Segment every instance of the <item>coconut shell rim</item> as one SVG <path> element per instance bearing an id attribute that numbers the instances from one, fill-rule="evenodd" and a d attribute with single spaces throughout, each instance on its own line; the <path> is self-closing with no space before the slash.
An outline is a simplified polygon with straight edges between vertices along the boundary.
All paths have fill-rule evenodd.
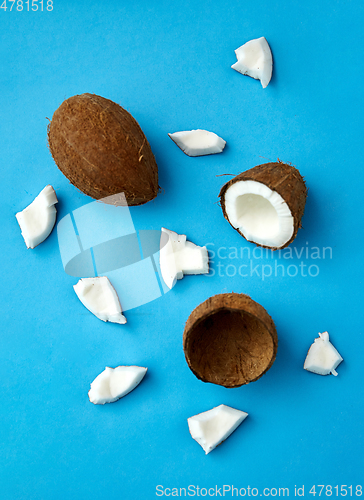
<path id="1" fill-rule="evenodd" d="M 193 309 L 186 322 L 183 337 L 183 349 L 186 361 L 193 374 L 200 380 L 205 383 L 210 383 L 227 388 L 236 388 L 254 382 L 262 377 L 272 366 L 276 358 L 278 347 L 278 337 L 276 328 L 273 319 L 262 305 L 255 301 L 247 294 L 232 292 L 217 294 L 208 298 Z M 256 377 L 246 382 L 228 385 L 209 380 L 200 375 L 191 364 L 186 352 L 188 347 L 188 334 L 203 321 L 222 310 L 228 310 L 248 314 L 258 320 L 265 328 L 268 332 L 273 342 L 273 350 L 271 358 L 266 368 Z M 207 302 L 218 300 L 217 297 L 230 297 L 234 297 L 238 296 L 246 300 L 255 307 L 258 307 L 269 322 L 271 322 L 272 330 L 269 327 L 263 320 L 262 318 L 244 309 L 240 309 L 236 307 L 223 306 L 219 308 L 213 309 L 212 315 L 207 312 L 200 316 L 197 320 L 192 323 L 187 330 L 188 323 L 195 312 Z"/>

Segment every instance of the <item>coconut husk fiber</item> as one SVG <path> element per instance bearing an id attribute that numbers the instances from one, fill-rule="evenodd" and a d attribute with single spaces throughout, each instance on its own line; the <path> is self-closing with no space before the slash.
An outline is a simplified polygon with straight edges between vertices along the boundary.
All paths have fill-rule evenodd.
<path id="1" fill-rule="evenodd" d="M 221 189 L 219 195 L 223 214 L 226 219 L 230 223 L 225 206 L 225 194 L 228 188 L 233 184 L 240 181 L 254 181 L 262 183 L 269 187 L 272 191 L 276 191 L 284 200 L 288 206 L 294 219 L 294 228 L 292 238 L 279 248 L 286 248 L 296 237 L 298 230 L 301 226 L 301 221 L 304 211 L 307 195 L 307 188 L 305 182 L 298 169 L 288 164 L 279 161 L 259 165 L 244 172 L 229 180 Z M 275 250 L 278 248 L 266 247 L 257 243 L 256 245 Z M 232 226 L 243 236 L 242 232 Z"/>
<path id="2" fill-rule="evenodd" d="M 276 329 L 272 319 L 263 307 L 245 294 L 228 293 L 213 296 L 202 303 L 192 312 L 186 323 L 183 336 L 183 347 L 187 363 L 198 379 L 226 387 L 231 388 L 242 386 L 258 379 L 271 367 L 276 357 L 278 341 Z"/>
<path id="3" fill-rule="evenodd" d="M 79 190 L 97 200 L 124 193 L 128 205 L 140 205 L 155 198 L 158 192 L 158 168 L 149 144 L 137 121 L 123 108 L 111 100 L 92 94 L 75 95 L 64 101 L 54 113 L 52 120 L 48 126 L 48 142 L 50 151 L 56 164 L 63 173 Z M 116 197 L 110 199 L 115 201 Z"/>

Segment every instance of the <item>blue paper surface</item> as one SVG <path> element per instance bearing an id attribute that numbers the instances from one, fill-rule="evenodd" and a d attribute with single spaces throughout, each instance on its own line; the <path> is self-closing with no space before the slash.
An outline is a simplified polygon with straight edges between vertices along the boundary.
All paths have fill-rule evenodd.
<path id="1" fill-rule="evenodd" d="M 319 497 L 360 496 L 363 479 L 363 221 L 363 169 L 361 152 L 364 133 L 362 87 L 364 68 L 362 62 L 364 7 L 360 1 L 242 1 L 74 2 L 44 0 L 41 12 L 41 2 L 6 2 L 0 12 L 1 209 L 2 309 L 0 342 L 0 498 L 5 500 L 112 499 L 142 500 L 170 496 L 253 496 L 288 496 Z M 161 192 L 155 200 L 140 207 L 130 207 L 131 225 L 137 232 L 167 228 L 185 235 L 196 244 L 208 246 L 213 268 L 208 276 L 185 276 L 168 294 L 159 277 L 158 257 L 141 258 L 135 281 L 143 286 L 143 265 L 154 284 L 140 295 L 140 302 L 151 301 L 126 311 L 127 325 L 101 323 L 79 302 L 73 289 L 79 267 L 68 274 L 61 263 L 79 254 L 77 235 L 69 233 L 68 252 L 61 257 L 56 227 L 48 239 L 34 250 L 27 250 L 15 217 L 50 183 L 59 198 L 57 220 L 73 229 L 71 215 L 93 201 L 78 191 L 58 170 L 47 147 L 47 123 L 64 99 L 85 92 L 99 94 L 122 105 L 138 120 L 157 159 Z M 234 390 L 200 382 L 187 367 L 182 348 L 183 327 L 192 310 L 211 295 L 231 291 L 248 294 L 265 308 L 275 321 L 279 339 L 278 356 L 272 368 L 258 381 Z M 245 241 L 225 220 L 217 200 L 220 188 L 232 175 L 276 158 L 294 164 L 304 176 L 309 190 L 302 228 L 292 246 L 281 252 L 266 252 Z M 189 434 L 186 418 L 223 403 L 250 414 L 230 438 L 207 456 Z M 88 402 L 89 383 L 106 367 L 130 364 L 149 367 L 141 386 L 116 403 L 99 407 Z M 233 71 L 234 50 L 250 39 L 265 36 L 273 50 L 274 68 L 272 81 L 263 91 L 260 82 Z M 211 130 L 228 142 L 222 154 L 189 159 L 169 138 L 168 133 L 196 128 Z M 337 368 L 338 376 L 321 377 L 303 370 L 303 362 L 313 339 L 325 330 L 345 361 Z M 89 232 L 88 245 L 121 236 L 105 223 L 97 222 Z M 83 261 L 85 275 L 95 272 L 95 257 L 90 250 Z"/>

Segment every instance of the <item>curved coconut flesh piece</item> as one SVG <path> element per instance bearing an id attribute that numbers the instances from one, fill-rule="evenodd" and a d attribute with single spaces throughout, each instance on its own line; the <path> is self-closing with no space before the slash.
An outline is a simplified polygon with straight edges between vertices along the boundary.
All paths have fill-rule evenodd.
<path id="1" fill-rule="evenodd" d="M 98 404 L 112 403 L 125 396 L 138 386 L 144 377 L 147 371 L 147 368 L 135 366 L 119 366 L 114 369 L 107 366 L 104 371 L 97 376 L 91 384 L 91 388 L 88 394 L 91 403 Z"/>
<path id="2" fill-rule="evenodd" d="M 74 289 L 78 297 L 85 307 L 97 317 L 103 321 L 124 324 L 126 323 L 126 319 L 122 312 L 118 296 L 115 290 L 107 277 L 96 277 L 94 278 L 81 278 L 77 284 L 73 286 Z"/>
<path id="3" fill-rule="evenodd" d="M 288 246 L 296 237 L 304 211 L 307 194 L 307 189 L 303 178 L 295 167 L 278 161 L 257 166 L 238 175 L 223 186 L 219 195 L 224 216 L 234 228 L 245 238 L 262 247 L 270 248 L 274 250 Z"/>
<path id="4" fill-rule="evenodd" d="M 327 331 L 323 333 L 319 333 L 319 337 L 315 339 L 308 352 L 304 365 L 304 369 L 320 375 L 327 375 L 331 373 L 336 376 L 338 375 L 335 368 L 344 360 L 329 340 L 329 335 Z"/>
<path id="5" fill-rule="evenodd" d="M 30 205 L 25 208 L 22 212 L 18 212 L 16 215 L 17 220 L 21 229 L 21 233 L 25 241 L 27 248 L 33 249 L 47 238 L 51 232 L 55 224 L 57 211 L 54 205 L 58 202 L 54 189 L 51 185 L 47 185 L 33 201 Z"/>
<path id="6" fill-rule="evenodd" d="M 248 415 L 247 413 L 222 404 L 221 405 L 210 410 L 189 418 L 188 419 L 188 424 L 191 436 L 204 450 L 207 455 L 209 453 L 229 437 L 243 421 Z"/>
<path id="7" fill-rule="evenodd" d="M 182 279 L 185 274 L 207 274 L 209 271 L 208 252 L 206 246 L 202 247 L 198 246 L 191 242 L 186 240 L 186 235 L 179 235 L 175 232 L 161 227 L 160 258 L 160 266 L 163 279 L 167 286 L 171 289 L 175 284 L 177 280 Z"/>
<path id="8" fill-rule="evenodd" d="M 169 136 L 182 151 L 187 155 L 193 157 L 221 153 L 226 145 L 226 141 L 224 140 L 216 134 L 205 130 L 197 129 L 198 130 L 184 131 L 168 134 Z"/>
<path id="9" fill-rule="evenodd" d="M 186 323 L 183 338 L 183 347 L 187 363 L 196 377 L 204 382 L 208 382 L 230 388 L 237 387 L 258 380 L 272 365 L 276 357 L 278 340 L 274 322 L 265 309 L 245 294 L 227 293 L 211 297 L 197 307 L 190 315 Z"/>
<path id="10" fill-rule="evenodd" d="M 233 65 L 231 67 L 242 74 L 260 80 L 263 88 L 266 88 L 271 79 L 273 66 L 273 62 L 271 50 L 268 43 L 264 37 L 263 37 L 249 41 L 234 51 L 238 61 Z"/>

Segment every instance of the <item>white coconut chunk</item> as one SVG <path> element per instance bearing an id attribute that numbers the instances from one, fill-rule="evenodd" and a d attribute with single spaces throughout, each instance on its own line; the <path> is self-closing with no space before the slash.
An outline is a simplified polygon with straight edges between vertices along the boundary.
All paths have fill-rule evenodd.
<path id="1" fill-rule="evenodd" d="M 270 81 L 272 74 L 273 62 L 271 50 L 267 41 L 264 37 L 263 37 L 249 41 L 234 51 L 238 61 L 230 67 L 242 74 L 260 80 L 263 88 L 266 88 Z"/>
<path id="2" fill-rule="evenodd" d="M 336 367 L 344 360 L 329 340 L 329 335 L 327 331 L 323 333 L 319 333 L 319 337 L 315 339 L 308 352 L 304 365 L 304 369 L 320 375 L 325 375 L 332 374 L 337 376 Z"/>
<path id="3" fill-rule="evenodd" d="M 126 395 L 138 386 L 144 377 L 147 371 L 147 368 L 135 366 L 119 366 L 114 369 L 107 366 L 104 371 L 98 375 L 92 383 L 88 394 L 90 402 L 97 404 L 111 403 L 116 401 Z"/>
<path id="4" fill-rule="evenodd" d="M 207 274 L 209 271 L 208 252 L 206 246 L 200 247 L 189 241 L 186 241 L 186 235 L 179 235 L 175 232 L 162 228 L 160 251 L 160 266 L 163 279 L 170 289 L 174 286 L 177 280 L 182 279 L 185 274 Z M 166 242 L 166 237 L 169 240 Z"/>
<path id="5" fill-rule="evenodd" d="M 96 277 L 94 278 L 82 278 L 73 287 L 78 297 L 84 306 L 97 317 L 103 321 L 124 324 L 126 323 L 126 319 L 122 312 L 122 310 L 118 296 L 115 290 L 107 277 Z"/>
<path id="6" fill-rule="evenodd" d="M 222 404 L 221 405 L 203 413 L 193 416 L 188 419 L 188 425 L 192 438 L 197 441 L 207 454 L 211 452 L 215 448 L 230 436 L 233 432 L 245 419 L 248 415 L 247 413 Z"/>
<path id="7" fill-rule="evenodd" d="M 224 140 L 216 134 L 205 130 L 198 129 L 196 130 L 176 132 L 168 135 L 185 154 L 192 157 L 212 154 L 221 153 L 226 145 L 226 141 Z"/>
<path id="8" fill-rule="evenodd" d="M 227 190 L 225 194 L 225 209 L 230 222 L 234 228 L 238 229 L 244 236 L 247 240 L 268 247 L 277 248 L 281 247 L 291 239 L 294 231 L 294 220 L 291 212 L 287 204 L 281 196 L 264 184 L 256 181 L 248 180 L 250 181 L 239 181 L 231 185 Z"/>
<path id="9" fill-rule="evenodd" d="M 20 227 L 22 235 L 27 247 L 33 249 L 47 238 L 51 232 L 55 224 L 57 211 L 54 205 L 58 202 L 54 189 L 51 185 L 47 185 L 33 201 L 33 202 L 22 211 L 17 213 L 16 217 Z"/>

